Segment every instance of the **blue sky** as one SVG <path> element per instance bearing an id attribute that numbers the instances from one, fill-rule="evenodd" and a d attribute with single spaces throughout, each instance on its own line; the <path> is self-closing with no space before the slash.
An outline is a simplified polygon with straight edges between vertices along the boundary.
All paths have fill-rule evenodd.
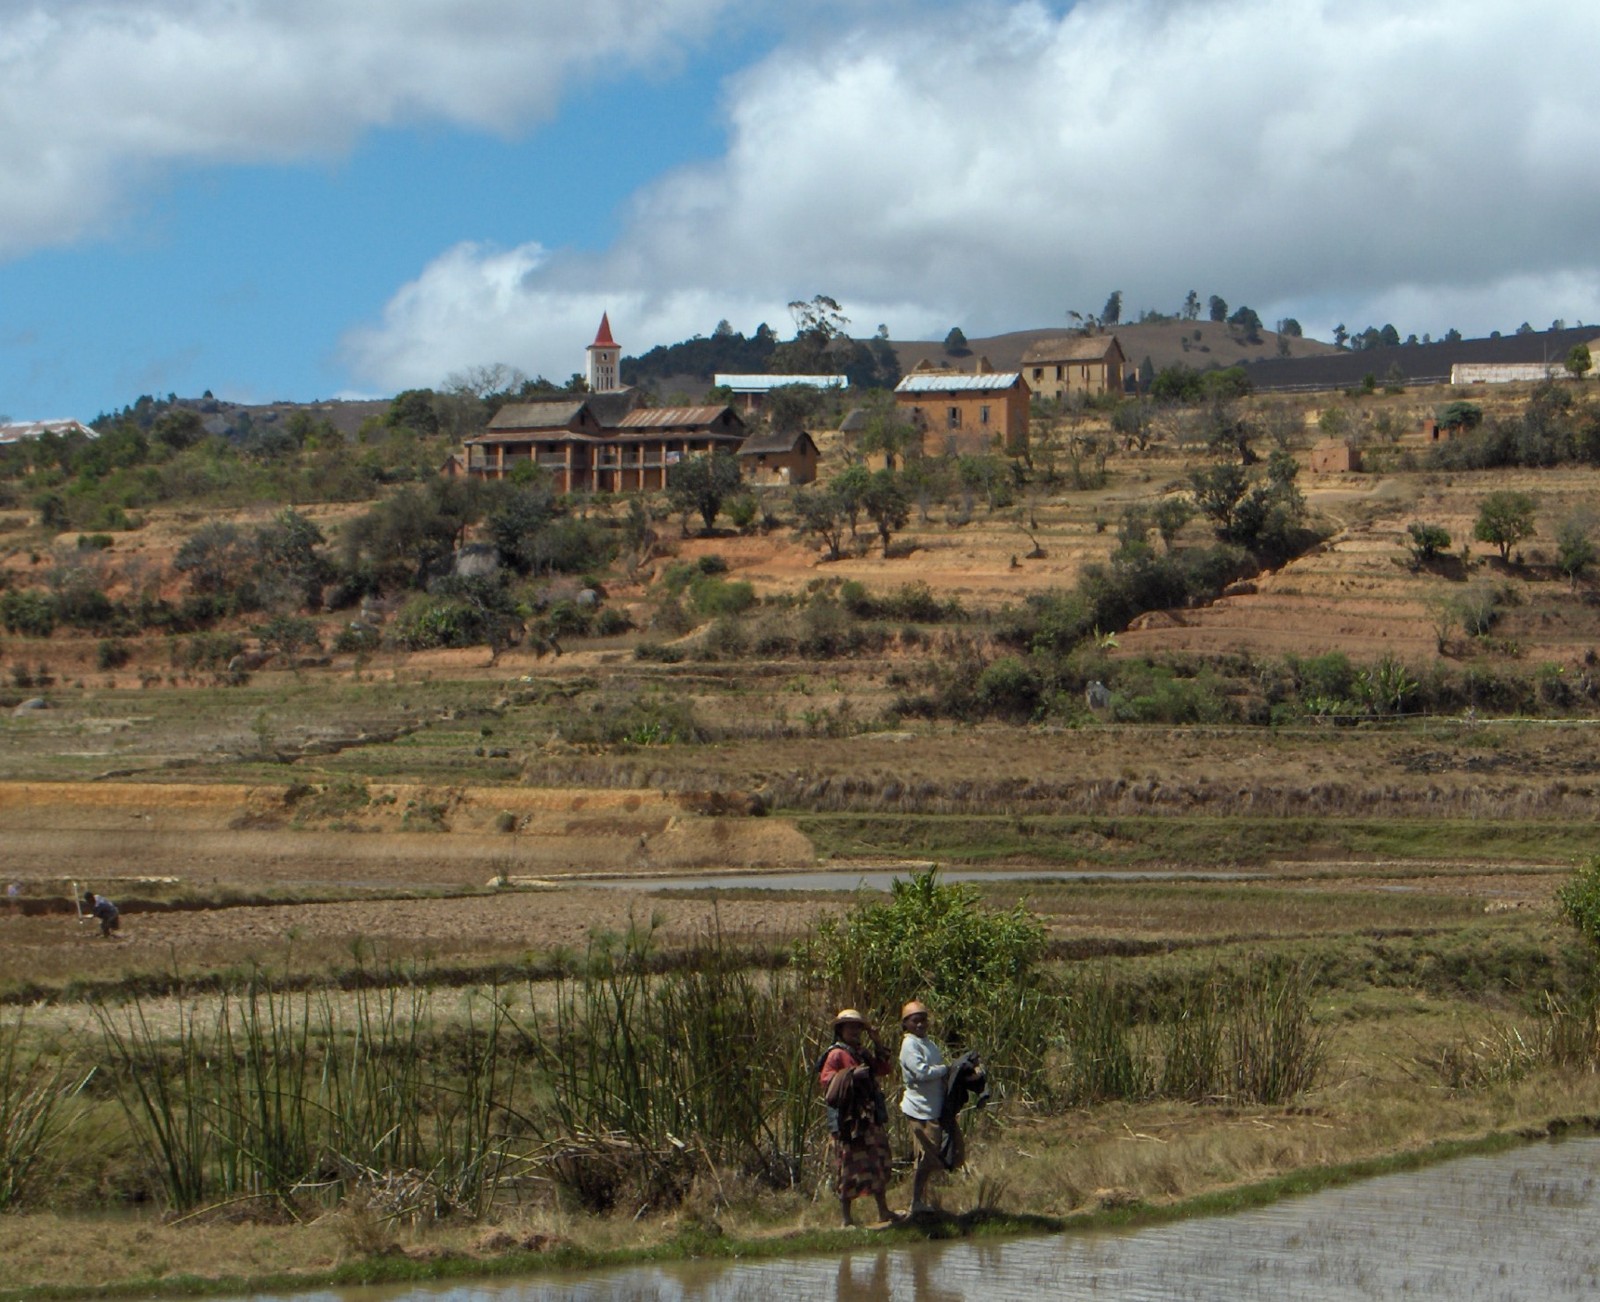
<path id="1" fill-rule="evenodd" d="M 900 339 L 1063 325 L 1067 309 L 1094 311 L 1118 288 L 1127 310 L 1175 310 L 1189 289 L 1299 319 L 1312 334 L 1393 321 L 1404 334 L 1600 319 L 1600 157 L 1591 146 L 1600 118 L 1600 10 L 1552 0 L 1337 0 L 1083 0 L 1070 4 L 818 0 L 805 6 L 718 0 L 104 0 L 0 0 L 0 412 L 15 418 L 88 417 L 152 391 L 256 401 L 389 393 L 493 361 L 561 379 L 577 369 L 603 309 L 627 352 L 709 331 L 724 317 L 746 331 L 765 319 L 787 332 L 787 301 L 831 293 L 865 334 L 882 322 Z"/>

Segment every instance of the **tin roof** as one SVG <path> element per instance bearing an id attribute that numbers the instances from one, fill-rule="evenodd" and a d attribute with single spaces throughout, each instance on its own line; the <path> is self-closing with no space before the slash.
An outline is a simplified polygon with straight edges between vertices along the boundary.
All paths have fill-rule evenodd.
<path id="1" fill-rule="evenodd" d="M 726 405 L 704 405 L 702 406 L 643 408 L 634 409 L 616 423 L 615 428 L 629 430 L 685 426 L 703 426 L 715 423 L 728 409 Z"/>
<path id="2" fill-rule="evenodd" d="M 583 401 L 553 401 L 547 402 L 508 404 L 500 409 L 489 423 L 488 430 L 492 432 L 503 430 L 556 429 L 565 427 L 578 418 L 585 405 Z"/>
<path id="3" fill-rule="evenodd" d="M 97 431 L 74 419 L 48 419 L 29 422 L 0 422 L 0 443 L 8 443 L 37 438 L 46 433 L 51 433 L 61 436 L 76 433 L 91 439 L 99 437 Z"/>
<path id="4" fill-rule="evenodd" d="M 841 388 L 847 387 L 848 377 L 841 375 L 779 375 L 757 374 L 719 374 L 714 375 L 714 384 L 719 387 L 728 387 L 737 392 L 750 393 L 766 393 L 778 387 L 801 385 L 822 389 Z"/>
<path id="5" fill-rule="evenodd" d="M 1078 335 L 1066 335 L 1039 340 L 1028 347 L 1022 355 L 1022 363 L 1085 362 L 1103 360 L 1115 345 L 1120 355 L 1120 345 L 1114 336 L 1087 337 Z"/>
<path id="6" fill-rule="evenodd" d="M 971 391 L 1000 391 L 1009 389 L 1021 382 L 1021 375 L 1017 372 L 994 372 L 982 374 L 940 372 L 927 372 L 905 376 L 896 387 L 895 393 L 947 393 Z"/>

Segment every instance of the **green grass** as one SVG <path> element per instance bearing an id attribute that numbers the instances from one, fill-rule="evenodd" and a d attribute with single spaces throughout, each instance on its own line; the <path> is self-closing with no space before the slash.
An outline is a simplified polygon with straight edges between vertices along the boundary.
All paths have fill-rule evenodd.
<path id="1" fill-rule="evenodd" d="M 968 864 L 1026 861 L 1089 868 L 1180 864 L 1196 868 L 1251 868 L 1277 860 L 1358 859 L 1452 859 L 1489 863 L 1510 860 L 1568 862 L 1593 848 L 1593 823 L 1558 821 L 1151 816 L 1136 817 L 976 815 L 822 814 L 782 810 L 823 854 L 845 857 L 914 856 Z"/>

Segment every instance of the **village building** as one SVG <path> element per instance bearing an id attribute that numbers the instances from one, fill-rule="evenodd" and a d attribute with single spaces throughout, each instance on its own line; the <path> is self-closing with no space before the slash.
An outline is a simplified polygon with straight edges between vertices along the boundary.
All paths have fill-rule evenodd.
<path id="1" fill-rule="evenodd" d="M 1062 400 L 1076 396 L 1095 397 L 1106 394 L 1121 395 L 1125 387 L 1126 360 L 1116 336 L 1065 335 L 1037 341 L 1024 351 L 1021 362 L 1022 374 L 1034 396 L 1044 399 Z"/>
<path id="2" fill-rule="evenodd" d="M 738 454 L 742 477 L 750 483 L 767 486 L 803 485 L 815 482 L 820 452 L 811 435 L 803 430 L 784 433 L 767 432 L 750 435 L 745 441 Z"/>
<path id="3" fill-rule="evenodd" d="M 98 431 L 74 419 L 52 419 L 27 422 L 0 422 L 0 445 L 35 440 L 48 434 L 58 437 L 76 435 L 89 439 L 98 439 Z"/>
<path id="4" fill-rule="evenodd" d="M 1361 458 L 1359 449 L 1346 439 L 1326 439 L 1315 444 L 1310 452 L 1309 467 L 1313 473 L 1339 473 L 1358 472 L 1361 468 Z"/>
<path id="5" fill-rule="evenodd" d="M 464 457 L 441 467 L 443 473 L 490 479 L 507 478 L 521 465 L 533 464 L 549 474 L 557 492 L 622 492 L 664 489 L 669 467 L 689 456 L 723 450 L 736 453 L 748 433 L 743 419 L 727 404 L 657 408 L 641 406 L 638 390 L 619 386 L 620 349 L 612 337 L 608 316 L 603 316 L 595 341 L 587 349 L 586 378 L 592 392 L 559 400 L 508 404 L 498 411 L 483 434 L 464 440 Z"/>
<path id="6" fill-rule="evenodd" d="M 713 376 L 713 386 L 730 390 L 733 394 L 735 406 L 747 415 L 760 410 L 774 389 L 797 385 L 824 391 L 844 390 L 848 385 L 848 378 L 844 375 L 815 374 L 811 375 L 783 375 L 718 373 Z"/>
<path id="7" fill-rule="evenodd" d="M 921 433 L 921 451 L 926 456 L 955 455 L 978 455 L 997 451 L 1020 456 L 1028 448 L 1030 389 L 1019 372 L 993 372 L 986 359 L 980 358 L 974 373 L 922 366 L 902 379 L 895 389 L 895 401 L 903 417 Z"/>

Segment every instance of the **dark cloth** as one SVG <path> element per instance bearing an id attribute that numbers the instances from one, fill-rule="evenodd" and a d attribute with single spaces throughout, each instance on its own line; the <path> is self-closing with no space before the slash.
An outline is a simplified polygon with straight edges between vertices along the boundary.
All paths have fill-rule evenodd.
<path id="1" fill-rule="evenodd" d="M 940 1168 L 950 1172 L 956 1169 L 963 1163 L 965 1154 L 964 1139 L 956 1122 L 925 1121 L 908 1117 L 908 1123 L 912 1136 L 917 1175 L 922 1178 Z"/>
<path id="2" fill-rule="evenodd" d="M 120 927 L 120 914 L 114 903 L 105 897 L 95 896 L 91 912 L 101 925 L 101 934 L 106 937 Z"/>
<path id="3" fill-rule="evenodd" d="M 864 1048 L 855 1049 L 839 1041 L 830 1048 L 819 1065 L 818 1077 L 829 1109 L 829 1126 L 833 1141 L 832 1163 L 839 1195 L 843 1198 L 886 1193 L 890 1174 L 891 1156 L 886 1128 L 887 1108 L 878 1080 L 891 1069 L 887 1055 L 870 1053 Z M 856 1069 L 865 1065 L 870 1070 L 859 1076 Z"/>
<path id="4" fill-rule="evenodd" d="M 939 1123 L 943 1133 L 940 1155 L 946 1170 L 955 1170 L 964 1160 L 965 1153 L 958 1123 L 959 1113 L 971 1098 L 975 1106 L 982 1107 L 988 1100 L 986 1072 L 979 1063 L 977 1053 L 969 1051 L 951 1065 L 944 1104 Z"/>

